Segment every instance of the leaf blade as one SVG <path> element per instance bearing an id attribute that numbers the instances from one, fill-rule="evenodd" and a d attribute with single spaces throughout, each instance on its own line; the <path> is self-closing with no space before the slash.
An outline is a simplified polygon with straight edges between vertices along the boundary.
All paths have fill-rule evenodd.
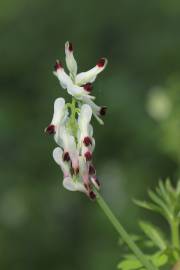
<path id="1" fill-rule="evenodd" d="M 166 249 L 167 247 L 166 241 L 164 239 L 161 233 L 160 234 L 160 230 L 158 230 L 155 226 L 151 224 L 146 222 L 140 221 L 139 223 L 140 227 L 149 239 L 162 251 Z"/>

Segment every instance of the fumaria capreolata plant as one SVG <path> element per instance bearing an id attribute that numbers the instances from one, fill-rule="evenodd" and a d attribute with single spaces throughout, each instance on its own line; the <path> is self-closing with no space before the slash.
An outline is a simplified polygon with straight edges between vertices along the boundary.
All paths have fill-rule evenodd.
<path id="1" fill-rule="evenodd" d="M 45 132 L 54 136 L 54 140 L 58 146 L 53 150 L 53 157 L 55 161 L 61 169 L 63 174 L 63 186 L 70 191 L 79 191 L 84 193 L 92 200 L 97 202 L 126 245 L 133 254 L 126 254 L 124 258 L 118 265 L 119 269 L 126 270 L 132 270 L 136 269 L 143 270 L 157 270 L 162 266 L 179 261 L 179 237 L 178 233 L 179 227 L 179 213 L 176 208 L 180 199 L 179 195 L 180 191 L 180 183 L 174 192 L 168 181 L 165 186 L 161 182 L 156 194 L 151 191 L 149 193 L 153 203 L 148 203 L 136 201 L 137 204 L 146 208 L 159 212 L 164 215 L 170 224 L 172 235 L 172 246 L 170 250 L 160 236 L 153 227 L 141 222 L 141 228 L 150 239 L 152 243 L 156 243 L 160 250 L 158 253 L 146 255 L 138 246 L 132 236 L 128 234 L 99 193 L 100 183 L 97 177 L 95 167 L 93 163 L 93 152 L 95 148 L 95 140 L 93 136 L 93 129 L 91 121 L 93 115 L 101 125 L 103 122 L 102 118 L 106 113 L 107 108 L 104 106 L 99 106 L 94 102 L 95 97 L 91 95 L 92 88 L 92 84 L 95 80 L 98 74 L 104 70 L 107 64 L 107 58 L 100 58 L 94 67 L 88 71 L 77 73 L 78 68 L 77 63 L 74 57 L 73 47 L 70 42 L 65 42 L 65 59 L 69 74 L 65 72 L 61 61 L 57 60 L 54 67 L 54 74 L 57 78 L 62 88 L 72 97 L 72 101 L 67 103 L 64 98 L 60 97 L 56 98 L 54 105 L 54 111 L 51 123 L 46 127 Z M 171 204 L 176 201 L 175 206 Z"/>

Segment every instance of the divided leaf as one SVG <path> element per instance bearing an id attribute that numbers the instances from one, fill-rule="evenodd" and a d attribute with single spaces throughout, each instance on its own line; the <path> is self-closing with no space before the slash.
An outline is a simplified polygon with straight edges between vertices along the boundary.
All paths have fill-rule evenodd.
<path id="1" fill-rule="evenodd" d="M 126 256 L 118 265 L 118 269 L 125 270 L 144 270 L 144 268 L 142 264 L 135 256 L 131 255 L 130 256 Z M 168 259 L 167 255 L 160 253 L 162 252 L 157 252 L 157 253 L 150 255 L 145 256 L 155 265 L 155 266 L 160 267 L 166 264 L 168 260 Z"/>
<path id="2" fill-rule="evenodd" d="M 137 200 L 138 199 L 133 199 L 133 202 L 138 206 L 144 208 L 148 210 L 159 212 L 161 211 L 161 208 L 154 204 L 150 202 Z"/>
<path id="3" fill-rule="evenodd" d="M 155 227 L 155 226 L 149 223 L 143 222 L 141 221 L 139 224 L 141 228 L 146 235 L 154 244 L 156 246 L 161 250 L 163 251 L 164 250 L 168 247 L 167 246 L 166 242 L 163 237 L 162 234 L 159 229 Z"/>
<path id="4" fill-rule="evenodd" d="M 119 263 L 117 267 L 119 268 L 117 269 L 127 270 L 131 270 L 140 269 L 142 266 L 141 262 L 137 259 L 135 257 L 133 258 L 125 259 L 121 262 Z"/>

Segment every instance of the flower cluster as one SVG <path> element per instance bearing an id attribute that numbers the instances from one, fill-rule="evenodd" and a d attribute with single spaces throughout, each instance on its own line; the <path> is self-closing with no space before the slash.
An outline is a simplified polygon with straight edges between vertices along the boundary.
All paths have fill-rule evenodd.
<path id="1" fill-rule="evenodd" d="M 72 43 L 66 42 L 65 46 L 66 64 L 69 71 L 69 75 L 65 72 L 61 62 L 57 59 L 54 69 L 54 75 L 57 77 L 62 88 L 67 90 L 67 93 L 72 96 L 72 103 L 65 103 L 64 98 L 57 98 L 54 103 L 54 114 L 51 122 L 45 130 L 48 134 L 53 134 L 55 141 L 59 147 L 56 147 L 53 152 L 53 157 L 56 163 L 60 166 L 64 176 L 63 182 L 63 186 L 70 191 L 81 191 L 88 195 L 92 200 L 96 197 L 93 188 L 98 189 L 100 185 L 96 175 L 96 171 L 92 161 L 92 156 L 95 145 L 95 140 L 93 137 L 93 126 L 90 124 L 93 114 L 100 124 L 103 124 L 101 117 L 105 115 L 106 111 L 106 107 L 102 107 L 95 104 L 94 101 L 95 97 L 91 95 L 92 88 L 92 84 L 95 80 L 98 74 L 103 71 L 107 64 L 107 60 L 105 58 L 101 58 L 93 68 L 88 71 L 77 74 L 77 63 L 74 57 Z"/>

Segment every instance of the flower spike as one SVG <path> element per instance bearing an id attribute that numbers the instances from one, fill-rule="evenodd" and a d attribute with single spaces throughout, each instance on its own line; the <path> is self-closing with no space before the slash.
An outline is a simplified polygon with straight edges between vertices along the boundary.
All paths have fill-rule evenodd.
<path id="1" fill-rule="evenodd" d="M 97 62 L 97 63 L 93 68 L 88 71 L 77 74 L 77 63 L 74 57 L 73 52 L 73 48 L 72 44 L 68 40 L 65 44 L 65 53 L 66 65 L 69 71 L 69 75 L 65 72 L 63 67 L 60 61 L 58 60 L 56 61 L 54 75 L 57 77 L 62 88 L 67 90 L 68 94 L 69 94 L 79 100 L 92 106 L 94 116 L 98 121 L 101 125 L 103 122 L 100 118 L 99 116 L 105 115 L 105 107 L 95 108 L 96 105 L 92 102 L 91 101 L 95 99 L 95 97 L 91 95 L 92 88 L 93 88 L 92 84 L 95 80 L 98 74 L 102 72 L 105 68 L 108 62 L 106 58 L 100 58 Z"/>
<path id="2" fill-rule="evenodd" d="M 95 190 L 99 190 L 100 184 L 96 175 L 96 170 L 92 162 L 93 158 L 93 152 L 95 148 L 95 140 L 93 136 L 93 128 L 91 124 L 91 121 L 93 114 L 100 124 L 103 124 L 101 117 L 106 114 L 106 106 L 101 107 L 95 104 L 94 101 L 95 97 L 91 95 L 92 87 L 93 89 L 92 83 L 100 72 L 103 71 L 107 64 L 107 58 L 101 58 L 93 68 L 86 72 L 77 73 L 77 63 L 74 57 L 72 44 L 68 40 L 65 44 L 65 55 L 66 65 L 69 72 L 69 76 L 65 71 L 61 62 L 57 59 L 54 68 L 54 75 L 57 77 L 62 88 L 66 90 L 69 95 L 72 96 L 72 103 L 65 103 L 65 100 L 61 97 L 56 99 L 54 103 L 54 114 L 51 122 L 45 130 L 49 134 L 54 134 L 54 139 L 58 146 L 53 150 L 53 157 L 55 161 L 61 169 L 63 174 L 63 184 L 64 188 L 70 191 L 80 191 L 87 195 L 90 199 L 94 200 L 96 196 Z"/>

